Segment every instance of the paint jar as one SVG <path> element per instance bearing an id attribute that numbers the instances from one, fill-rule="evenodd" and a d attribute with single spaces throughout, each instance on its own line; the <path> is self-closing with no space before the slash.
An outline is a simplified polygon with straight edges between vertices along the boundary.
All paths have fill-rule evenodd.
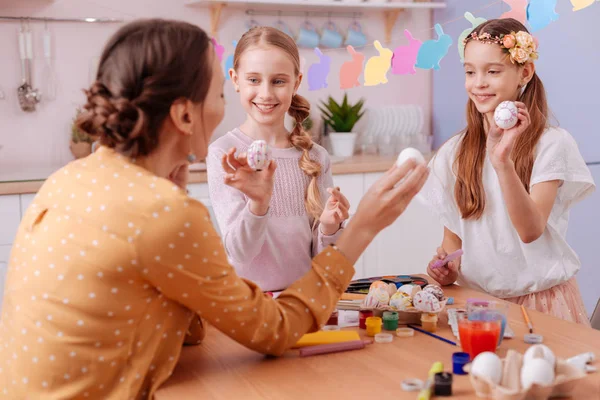
<path id="1" fill-rule="evenodd" d="M 338 325 L 338 314 L 339 316 L 338 310 L 334 310 L 327 322 L 326 325 Z"/>
<path id="2" fill-rule="evenodd" d="M 381 332 L 382 324 L 382 319 L 379 317 L 368 317 L 365 322 L 366 326 L 366 333 L 367 335 L 372 337 Z"/>
<path id="3" fill-rule="evenodd" d="M 391 311 L 384 311 L 383 314 L 383 329 L 390 331 L 395 331 L 398 327 L 398 323 L 399 317 L 397 312 Z"/>
<path id="4" fill-rule="evenodd" d="M 437 314 L 430 314 L 425 313 L 421 314 L 421 324 L 423 329 L 429 332 L 436 332 L 437 328 L 438 317 Z"/>
<path id="5" fill-rule="evenodd" d="M 362 329 L 366 329 L 366 319 L 373 316 L 373 311 L 369 310 L 360 310 L 359 313 L 359 328 Z"/>

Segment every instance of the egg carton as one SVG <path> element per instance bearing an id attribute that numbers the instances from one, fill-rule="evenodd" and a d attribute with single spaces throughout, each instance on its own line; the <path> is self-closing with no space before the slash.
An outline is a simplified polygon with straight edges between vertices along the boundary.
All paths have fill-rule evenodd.
<path id="1" fill-rule="evenodd" d="M 399 310 L 395 308 L 388 305 L 381 305 L 375 308 L 367 308 L 361 307 L 360 310 L 373 311 L 373 315 L 381 317 L 384 311 L 393 311 L 398 313 L 399 319 L 398 318 L 399 324 L 420 324 L 421 320 L 420 319 L 422 314 L 439 314 L 443 312 L 445 308 L 447 302 L 447 297 L 440 301 L 440 309 L 435 311 L 427 312 L 411 307 L 403 310 Z"/>
<path id="2" fill-rule="evenodd" d="M 562 359 L 557 359 L 555 369 L 555 378 L 551 385 L 545 386 L 534 384 L 528 388 L 524 388 L 520 386 L 520 373 L 523 362 L 523 355 L 513 349 L 508 350 L 506 358 L 502 359 L 502 376 L 499 385 L 486 378 L 470 374 L 470 381 L 476 393 L 477 397 L 498 400 L 544 400 L 559 397 L 571 398 L 579 380 L 585 377 L 586 373 L 582 370 Z M 469 370 L 470 365 L 467 365 L 464 369 Z"/>

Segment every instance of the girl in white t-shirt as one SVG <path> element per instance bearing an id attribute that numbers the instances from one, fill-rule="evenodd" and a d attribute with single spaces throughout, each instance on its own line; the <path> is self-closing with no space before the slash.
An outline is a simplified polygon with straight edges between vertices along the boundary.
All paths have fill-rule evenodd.
<path id="1" fill-rule="evenodd" d="M 432 173 L 421 194 L 444 224 L 444 241 L 428 267 L 428 274 L 442 285 L 458 283 L 563 319 L 589 325 L 575 276 L 580 267 L 579 258 L 565 241 L 570 207 L 594 190 L 594 182 L 573 138 L 567 131 L 549 125 L 545 90 L 533 63 L 537 56 L 537 44 L 521 23 L 513 19 L 499 19 L 486 22 L 477 27 L 465 41 L 465 85 L 468 95 L 466 129 L 443 145 L 430 163 Z M 505 100 L 515 101 L 518 109 L 518 123 L 514 128 L 502 130 L 494 122 L 494 109 Z M 432 263 L 459 249 L 464 251 L 464 256 L 440 268 L 432 268 Z"/>

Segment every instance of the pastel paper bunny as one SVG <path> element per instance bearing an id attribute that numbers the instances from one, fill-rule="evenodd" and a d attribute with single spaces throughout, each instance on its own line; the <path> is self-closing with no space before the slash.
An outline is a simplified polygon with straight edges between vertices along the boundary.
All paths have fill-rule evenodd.
<path id="1" fill-rule="evenodd" d="M 331 57 L 323 54 L 319 48 L 315 48 L 314 51 L 318 55 L 320 59 L 320 63 L 315 63 L 310 66 L 308 72 L 308 83 L 310 91 L 327 88 L 327 77 L 329 73 L 331 64 Z"/>
<path id="2" fill-rule="evenodd" d="M 215 52 L 220 62 L 222 62 L 223 56 L 225 50 L 224 46 L 220 45 L 215 38 L 211 38 L 211 40 L 214 46 L 215 50 Z"/>
<path id="3" fill-rule="evenodd" d="M 365 67 L 364 78 L 365 81 L 364 86 L 373 86 L 387 83 L 388 81 L 386 76 L 388 71 L 391 67 L 391 60 L 393 56 L 393 52 L 389 49 L 382 47 L 379 41 L 375 40 L 374 43 L 375 48 L 378 50 L 379 54 L 370 58 L 367 62 Z"/>
<path id="4" fill-rule="evenodd" d="M 364 54 L 355 51 L 355 50 L 352 46 L 348 45 L 347 50 L 352 57 L 352 61 L 347 61 L 342 64 L 340 71 L 340 89 L 349 89 L 355 87 L 360 86 L 358 79 L 361 74 L 363 70 L 363 65 L 365 58 Z"/>
<path id="5" fill-rule="evenodd" d="M 422 44 L 422 45 L 417 56 L 417 62 L 415 66 L 422 69 L 430 69 L 439 70 L 440 66 L 439 64 L 444 56 L 448 53 L 448 50 L 452 44 L 452 38 L 443 32 L 441 25 L 437 24 L 435 26 L 435 30 L 438 36 L 438 40 L 428 40 Z"/>
<path id="6" fill-rule="evenodd" d="M 470 28 L 466 29 L 462 32 L 458 38 L 458 42 L 457 45 L 460 58 L 461 62 L 464 63 L 464 44 L 463 42 L 466 37 L 471 34 L 474 29 L 481 24 L 487 21 L 485 18 L 478 17 L 478 18 L 474 17 L 469 11 L 464 14 L 465 19 L 466 19 L 470 22 L 472 26 Z"/>
<path id="7" fill-rule="evenodd" d="M 224 71 L 226 80 L 229 80 L 230 78 L 229 74 L 229 70 L 233 68 L 233 60 L 234 56 L 235 48 L 237 45 L 237 41 L 235 40 L 232 42 L 234 49 L 233 53 L 228 56 L 225 62 Z"/>
<path id="8" fill-rule="evenodd" d="M 559 16 L 555 11 L 557 0 L 530 0 L 530 1 L 527 7 L 527 19 L 533 33 L 545 27 L 554 21 L 558 20 Z"/>
<path id="9" fill-rule="evenodd" d="M 511 10 L 504 13 L 499 18 L 511 18 L 515 19 L 524 24 L 525 24 L 527 20 L 526 7 L 527 9 L 528 0 L 502 0 L 511 7 Z"/>
<path id="10" fill-rule="evenodd" d="M 404 29 L 404 33 L 409 42 L 409 46 L 399 46 L 393 51 L 392 66 L 392 73 L 401 75 L 404 74 L 416 74 L 415 64 L 419 50 L 422 44 L 422 40 L 414 39 L 408 29 Z"/>
<path id="11" fill-rule="evenodd" d="M 572 5 L 574 6 L 573 11 L 578 11 L 592 5 L 595 1 L 600 1 L 600 0 L 570 0 Z"/>

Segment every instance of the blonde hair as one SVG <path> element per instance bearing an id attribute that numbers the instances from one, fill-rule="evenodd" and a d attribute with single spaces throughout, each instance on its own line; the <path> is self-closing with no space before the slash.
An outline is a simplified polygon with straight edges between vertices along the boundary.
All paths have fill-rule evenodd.
<path id="1" fill-rule="evenodd" d="M 303 172 L 311 178 L 305 194 L 305 207 L 308 214 L 318 221 L 323 210 L 323 206 L 317 180 L 321 173 L 322 166 L 319 162 L 310 158 L 309 152 L 312 148 L 314 143 L 311 137 L 303 128 L 302 124 L 310 113 L 310 103 L 303 97 L 294 93 L 288 113 L 296 122 L 289 138 L 292 145 L 302 153 L 299 162 L 299 166 Z M 294 65 L 294 72 L 297 77 L 300 72 L 300 59 L 298 49 L 293 39 L 282 31 L 272 27 L 261 26 L 250 29 L 240 39 L 235 49 L 233 64 L 234 71 L 238 69 L 241 57 L 246 50 L 252 46 L 264 45 L 273 46 L 284 51 L 289 56 Z"/>

